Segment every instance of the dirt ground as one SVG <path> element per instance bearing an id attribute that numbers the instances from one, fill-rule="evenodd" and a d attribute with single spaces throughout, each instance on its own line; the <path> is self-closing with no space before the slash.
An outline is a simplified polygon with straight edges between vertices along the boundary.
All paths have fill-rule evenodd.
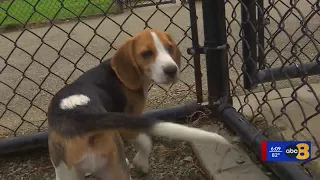
<path id="1" fill-rule="evenodd" d="M 154 138 L 154 144 L 152 154 L 150 157 L 150 172 L 148 175 L 144 175 L 132 167 L 131 172 L 133 180 L 198 180 L 205 179 L 204 174 L 198 166 L 197 161 L 189 144 L 185 142 L 176 141 L 160 138 Z M 47 149 L 36 150 L 36 151 L 4 156 L 0 156 L 0 180 L 50 180 L 54 179 L 54 170 L 50 162 Z M 130 163 L 136 151 L 130 145 L 126 144 L 126 150 Z M 92 177 L 87 177 L 87 179 L 93 180 L 98 178 Z"/>

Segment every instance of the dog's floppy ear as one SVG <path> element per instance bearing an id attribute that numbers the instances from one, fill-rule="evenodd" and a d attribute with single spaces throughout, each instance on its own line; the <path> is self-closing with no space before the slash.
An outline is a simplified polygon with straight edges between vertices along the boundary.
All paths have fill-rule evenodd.
<path id="1" fill-rule="evenodd" d="M 111 65 L 118 77 L 124 85 L 128 88 L 132 90 L 136 90 L 140 88 L 142 85 L 142 76 L 139 70 L 139 68 L 135 60 L 134 49 L 135 51 L 134 43 L 134 39 L 129 39 L 131 40 L 126 41 L 116 52 L 112 58 L 111 63 Z"/>
<path id="2" fill-rule="evenodd" d="M 172 38 L 169 33 L 166 32 L 166 34 L 169 40 L 172 44 L 173 48 L 173 53 L 172 51 L 173 57 L 173 58 L 179 68 L 180 68 L 181 62 L 181 57 L 182 55 L 180 50 L 175 42 Z"/>

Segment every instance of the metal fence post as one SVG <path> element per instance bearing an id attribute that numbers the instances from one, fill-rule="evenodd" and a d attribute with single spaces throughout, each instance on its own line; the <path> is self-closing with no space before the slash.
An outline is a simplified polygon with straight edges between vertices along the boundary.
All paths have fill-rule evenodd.
<path id="1" fill-rule="evenodd" d="M 264 11 L 264 0 L 257 0 L 258 6 L 258 20 L 257 24 L 258 34 L 258 39 L 259 43 L 258 48 L 258 55 L 257 59 L 259 64 L 259 70 L 264 69 L 265 69 L 266 61 L 265 55 L 264 53 L 265 49 L 264 40 L 265 30 L 264 28 L 267 23 L 266 22 Z"/>
<path id="2" fill-rule="evenodd" d="M 227 41 L 226 31 L 225 12 L 225 5 L 224 0 L 202 0 L 203 16 L 204 38 L 204 51 L 206 55 L 207 76 L 208 86 L 208 96 L 209 106 L 216 105 L 223 102 L 230 102 L 231 100 L 230 94 L 229 77 L 227 50 L 228 46 Z"/>
<path id="3" fill-rule="evenodd" d="M 188 53 L 193 55 L 194 63 L 194 64 L 195 84 L 197 96 L 197 100 L 200 104 L 201 103 L 203 102 L 202 83 L 202 77 L 200 59 L 200 53 L 196 51 L 199 49 L 200 49 L 198 34 L 198 26 L 197 21 L 198 17 L 197 17 L 195 0 L 189 0 L 189 4 L 190 12 L 189 10 L 190 20 L 190 26 L 192 38 L 192 47 L 195 51 L 194 53 Z"/>
<path id="4" fill-rule="evenodd" d="M 254 78 L 257 72 L 257 40 L 256 42 L 257 36 L 256 38 L 257 32 L 256 33 L 257 18 L 255 0 L 243 0 L 242 3 L 241 8 L 242 34 L 242 50 L 245 68 L 244 70 L 243 68 L 244 74 L 244 88 L 247 89 L 252 89 Z"/>

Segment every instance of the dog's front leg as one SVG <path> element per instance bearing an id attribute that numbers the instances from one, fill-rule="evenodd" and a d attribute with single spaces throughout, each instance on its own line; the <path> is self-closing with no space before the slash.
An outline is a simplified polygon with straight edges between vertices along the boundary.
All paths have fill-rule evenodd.
<path id="1" fill-rule="evenodd" d="M 130 144 L 131 142 L 133 145 L 138 151 L 133 160 L 133 165 L 138 168 L 144 173 L 148 173 L 149 169 L 149 156 L 152 150 L 152 142 L 151 138 L 147 135 L 143 133 L 140 133 L 134 140 L 130 140 Z"/>

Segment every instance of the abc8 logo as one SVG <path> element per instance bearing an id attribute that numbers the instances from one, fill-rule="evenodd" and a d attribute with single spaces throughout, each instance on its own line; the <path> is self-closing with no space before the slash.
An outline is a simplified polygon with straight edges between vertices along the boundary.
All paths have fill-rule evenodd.
<path id="1" fill-rule="evenodd" d="M 290 145 L 286 147 L 285 152 L 286 156 L 288 156 L 290 158 L 295 158 L 299 160 L 304 160 L 308 159 L 310 155 L 309 151 L 309 147 L 308 144 L 300 143 L 301 144 L 294 145 Z"/>

